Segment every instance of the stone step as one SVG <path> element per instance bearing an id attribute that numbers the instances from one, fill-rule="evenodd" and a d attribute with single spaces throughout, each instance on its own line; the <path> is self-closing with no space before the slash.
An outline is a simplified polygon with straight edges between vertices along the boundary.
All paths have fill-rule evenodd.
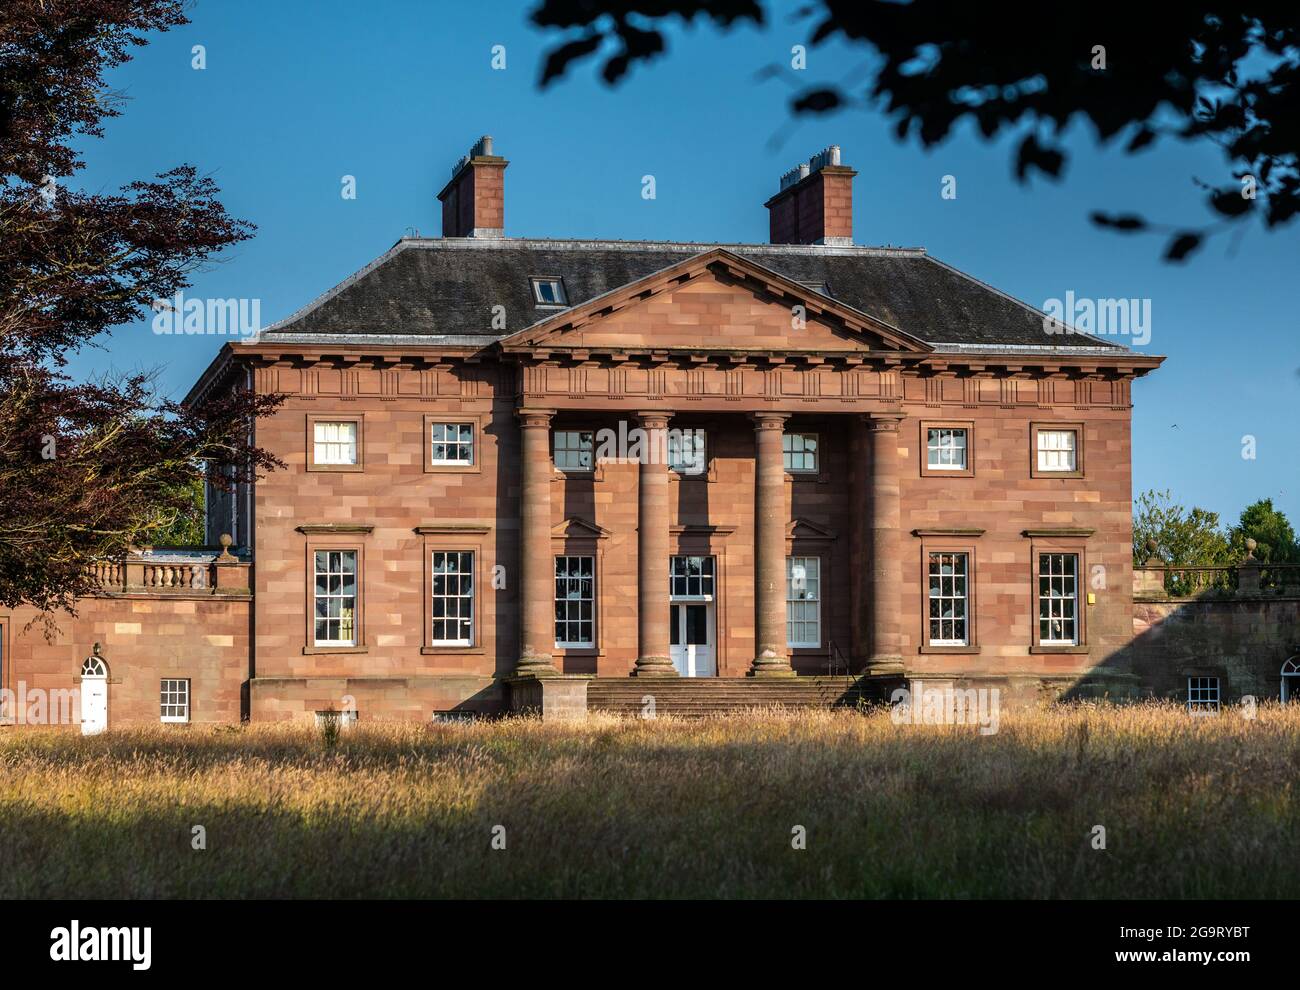
<path id="1" fill-rule="evenodd" d="M 650 679 L 620 678 L 595 678 L 588 683 L 587 700 L 589 710 L 629 715 L 643 715 L 645 696 L 653 697 L 656 714 L 690 717 L 703 717 L 752 708 L 772 707 L 791 708 L 824 708 L 852 706 L 879 696 L 882 685 L 878 682 L 857 680 L 847 677 L 826 676 L 763 680 L 748 678 Z"/>

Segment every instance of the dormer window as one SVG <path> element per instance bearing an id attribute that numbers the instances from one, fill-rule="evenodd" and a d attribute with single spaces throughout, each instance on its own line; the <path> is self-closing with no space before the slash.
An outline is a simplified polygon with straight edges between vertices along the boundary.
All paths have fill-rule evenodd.
<path id="1" fill-rule="evenodd" d="M 541 277 L 533 276 L 531 280 L 535 305 L 540 306 L 568 306 L 567 294 L 561 277 Z"/>

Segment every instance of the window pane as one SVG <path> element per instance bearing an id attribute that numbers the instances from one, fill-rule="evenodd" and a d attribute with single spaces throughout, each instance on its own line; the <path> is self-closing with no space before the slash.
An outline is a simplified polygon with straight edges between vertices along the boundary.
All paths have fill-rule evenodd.
<path id="1" fill-rule="evenodd" d="M 818 438 L 816 434 L 804 433 L 785 433 L 782 442 L 784 466 L 786 470 L 794 472 L 809 472 L 817 470 L 817 458 Z"/>
<path id="2" fill-rule="evenodd" d="M 938 470 L 964 470 L 966 466 L 967 430 L 960 428 L 937 427 L 927 429 L 927 467 Z"/>
<path id="3" fill-rule="evenodd" d="M 1039 555 L 1039 612 L 1040 642 L 1070 645 L 1078 645 L 1078 636 L 1076 618 L 1077 596 L 1077 555 L 1066 553 L 1044 553 Z"/>
<path id="4" fill-rule="evenodd" d="M 436 465 L 449 465 L 468 466 L 474 464 L 473 424 L 435 423 L 431 427 L 431 462 Z"/>
<path id="5" fill-rule="evenodd" d="M 357 463 L 357 423 L 353 421 L 342 421 L 338 422 L 316 422 L 313 427 L 313 459 L 316 464 L 327 465 L 348 465 Z"/>
<path id="6" fill-rule="evenodd" d="M 472 551 L 434 551 L 432 557 L 431 642 L 435 645 L 473 645 L 473 581 L 474 555 Z"/>
<path id="7" fill-rule="evenodd" d="M 318 551 L 314 553 L 315 569 L 314 581 L 315 613 L 315 645 L 356 646 L 354 620 L 357 596 L 356 551 Z"/>
<path id="8" fill-rule="evenodd" d="M 590 431 L 555 431 L 553 435 L 553 459 L 555 466 L 561 470 L 578 471 L 590 470 L 593 465 L 594 434 Z"/>
<path id="9" fill-rule="evenodd" d="M 163 722 L 189 722 L 189 691 L 190 683 L 188 679 L 163 679 L 160 683 L 160 717 Z"/>
<path id="10" fill-rule="evenodd" d="M 667 452 L 669 468 L 683 473 L 694 474 L 704 473 L 705 465 L 705 435 L 703 429 L 670 429 L 667 433 Z"/>
<path id="11" fill-rule="evenodd" d="M 821 646 L 820 625 L 820 557 L 789 557 L 787 562 L 787 641 L 789 646 L 816 647 Z"/>
<path id="12" fill-rule="evenodd" d="M 1039 471 L 1076 471 L 1076 430 L 1039 430 L 1037 434 L 1037 460 Z"/>
<path id="13" fill-rule="evenodd" d="M 964 553 L 930 553 L 928 560 L 928 582 L 930 645 L 969 645 L 969 635 L 966 622 L 967 608 L 967 591 L 968 555 Z"/>
<path id="14" fill-rule="evenodd" d="M 594 644 L 594 556 L 565 556 L 555 557 L 556 592 L 555 596 L 556 646 L 589 646 Z"/>

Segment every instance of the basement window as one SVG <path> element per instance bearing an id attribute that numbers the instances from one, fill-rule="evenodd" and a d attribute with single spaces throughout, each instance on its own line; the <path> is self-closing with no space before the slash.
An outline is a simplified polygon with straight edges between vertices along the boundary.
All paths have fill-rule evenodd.
<path id="1" fill-rule="evenodd" d="M 1220 681 L 1218 677 L 1212 676 L 1188 676 L 1187 703 L 1188 711 L 1193 714 L 1216 714 L 1220 709 L 1221 700 L 1220 693 Z"/>
<path id="2" fill-rule="evenodd" d="M 534 301 L 536 306 L 567 306 L 568 302 L 563 279 L 559 277 L 541 277 L 533 276 L 531 280 Z"/>
<path id="3" fill-rule="evenodd" d="M 160 683 L 160 707 L 161 721 L 165 723 L 185 723 L 190 721 L 190 681 L 186 679 L 162 679 Z"/>

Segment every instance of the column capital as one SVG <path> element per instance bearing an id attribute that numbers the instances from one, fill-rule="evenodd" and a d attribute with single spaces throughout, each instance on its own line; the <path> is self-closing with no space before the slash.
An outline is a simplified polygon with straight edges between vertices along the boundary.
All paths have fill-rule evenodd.
<path id="1" fill-rule="evenodd" d="M 549 427 L 551 420 L 556 413 L 556 409 L 549 409 L 530 407 L 516 408 L 515 413 L 522 427 Z"/>
<path id="2" fill-rule="evenodd" d="M 872 432 L 897 432 L 900 424 L 906 417 L 906 413 L 898 412 L 878 412 L 865 414 L 862 419 Z"/>
<path id="3" fill-rule="evenodd" d="M 789 419 L 792 414 L 786 411 L 757 411 L 749 414 L 756 431 L 769 430 L 783 430 L 785 422 Z"/>
<path id="4" fill-rule="evenodd" d="M 673 414 L 671 411 L 657 410 L 640 410 L 635 413 L 641 427 L 650 429 L 666 428 L 669 421 Z"/>

